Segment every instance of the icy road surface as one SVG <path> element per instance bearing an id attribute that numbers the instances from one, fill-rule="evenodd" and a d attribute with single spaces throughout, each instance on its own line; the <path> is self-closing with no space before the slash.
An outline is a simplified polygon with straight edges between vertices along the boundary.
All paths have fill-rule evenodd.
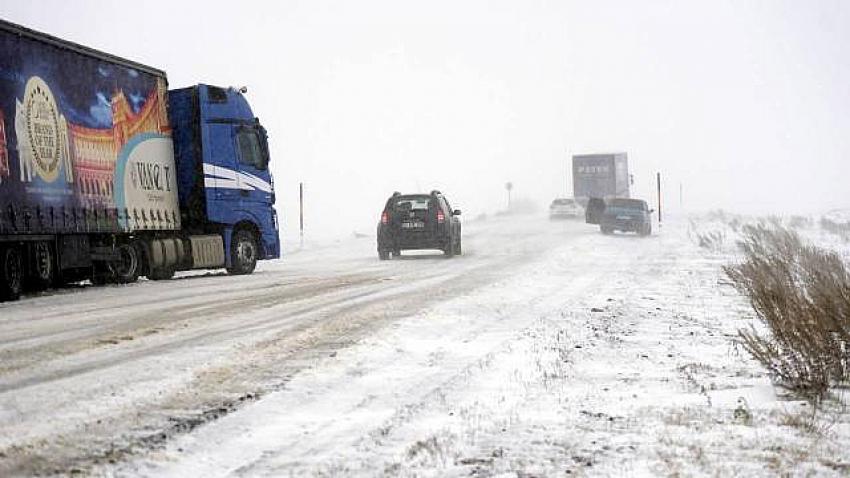
<path id="1" fill-rule="evenodd" d="M 748 307 L 722 280 L 719 268 L 729 257 L 699 250 L 676 223 L 650 238 L 602 235 L 590 225 L 533 218 L 465 223 L 464 256 L 448 260 L 437 254 L 418 254 L 387 262 L 378 261 L 372 237 L 306 248 L 276 263 L 265 263 L 251 277 L 191 276 L 172 281 L 60 291 L 0 307 L 0 476 L 75 473 L 129 476 L 329 476 L 610 475 L 704 474 L 774 475 L 779 472 L 837 474 L 848 472 L 848 426 L 843 414 L 826 438 L 794 425 L 792 418 L 805 415 L 804 405 L 781 398 L 757 366 L 733 349 L 734 330 L 747 324 Z"/>

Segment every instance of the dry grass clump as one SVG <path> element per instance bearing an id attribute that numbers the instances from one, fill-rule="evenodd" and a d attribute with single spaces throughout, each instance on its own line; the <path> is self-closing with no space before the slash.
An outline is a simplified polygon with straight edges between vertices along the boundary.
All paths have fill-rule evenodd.
<path id="1" fill-rule="evenodd" d="M 850 222 L 842 222 L 833 220 L 827 217 L 822 217 L 820 221 L 820 227 L 824 230 L 840 237 L 846 242 L 850 241 Z"/>
<path id="2" fill-rule="evenodd" d="M 742 263 L 723 267 L 735 288 L 749 300 L 758 318 L 767 327 L 764 334 L 753 327 L 739 331 L 739 339 L 744 348 L 768 370 L 782 385 L 808 399 L 819 401 L 828 391 L 830 386 L 845 382 L 850 372 L 850 275 L 841 257 L 833 252 L 803 243 L 796 233 L 775 224 L 745 225 L 742 230 L 743 240 L 739 243 L 745 253 Z"/>
<path id="3" fill-rule="evenodd" d="M 713 252 L 722 252 L 726 238 L 726 232 L 723 225 L 714 224 L 717 228 L 710 230 L 702 230 L 702 227 L 692 218 L 689 223 L 688 232 L 689 238 L 698 246 Z"/>
<path id="4" fill-rule="evenodd" d="M 793 229 L 809 229 L 813 226 L 813 221 L 811 217 L 797 215 L 793 215 L 788 218 L 788 226 Z"/>
<path id="5" fill-rule="evenodd" d="M 718 252 L 722 250 L 726 235 L 723 231 L 708 231 L 710 232 L 697 233 L 696 236 L 697 244 L 701 247 L 710 250 L 714 252 Z"/>

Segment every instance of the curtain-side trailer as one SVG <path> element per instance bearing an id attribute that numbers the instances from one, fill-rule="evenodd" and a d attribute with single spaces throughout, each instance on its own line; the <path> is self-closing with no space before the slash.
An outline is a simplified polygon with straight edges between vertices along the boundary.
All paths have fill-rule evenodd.
<path id="1" fill-rule="evenodd" d="M 165 72 L 0 20 L 0 299 L 17 299 L 25 288 L 41 289 L 57 283 L 89 279 L 95 282 L 132 282 L 143 276 L 153 279 L 169 279 L 179 270 L 225 267 L 232 274 L 252 273 L 257 260 L 280 257 L 280 248 L 266 133 L 241 91 L 202 84 L 168 92 Z"/>

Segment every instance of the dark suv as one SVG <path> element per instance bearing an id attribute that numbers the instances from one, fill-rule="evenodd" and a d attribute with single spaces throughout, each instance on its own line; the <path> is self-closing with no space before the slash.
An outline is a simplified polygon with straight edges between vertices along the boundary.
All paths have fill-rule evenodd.
<path id="1" fill-rule="evenodd" d="M 423 249 L 440 249 L 449 257 L 462 254 L 461 235 L 460 210 L 453 210 L 443 194 L 436 190 L 428 194 L 414 194 L 406 195 L 396 192 L 387 201 L 378 224 L 377 239 L 378 254 L 381 260 L 389 259 L 390 255 L 399 256 L 402 250 Z"/>
<path id="2" fill-rule="evenodd" d="M 605 208 L 599 223 L 601 232 L 605 234 L 609 234 L 616 230 L 626 232 L 633 231 L 643 236 L 647 236 L 651 234 L 651 214 L 653 210 L 649 208 L 645 200 L 618 198 L 613 198 L 605 202 Z"/>

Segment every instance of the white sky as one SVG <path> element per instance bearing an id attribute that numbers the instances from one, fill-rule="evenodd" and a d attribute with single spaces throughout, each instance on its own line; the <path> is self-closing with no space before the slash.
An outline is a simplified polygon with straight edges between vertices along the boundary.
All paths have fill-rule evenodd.
<path id="1" fill-rule="evenodd" d="M 393 191 L 414 192 L 440 188 L 467 217 L 504 208 L 506 181 L 513 181 L 515 195 L 533 200 L 541 207 L 568 189 L 568 158 L 575 153 L 627 151 L 636 183 L 633 195 L 653 200 L 654 172 L 662 172 L 668 208 L 678 210 L 680 182 L 688 210 L 723 209 L 745 212 L 821 212 L 850 204 L 850 1 L 830 1 L 423 1 L 141 2 L 0 0 L 0 14 L 4 19 L 166 70 L 172 88 L 198 83 L 249 87 L 248 100 L 270 133 L 274 176 L 287 235 L 297 228 L 297 184 L 306 183 L 308 233 L 372 232 L 386 197 Z"/>

